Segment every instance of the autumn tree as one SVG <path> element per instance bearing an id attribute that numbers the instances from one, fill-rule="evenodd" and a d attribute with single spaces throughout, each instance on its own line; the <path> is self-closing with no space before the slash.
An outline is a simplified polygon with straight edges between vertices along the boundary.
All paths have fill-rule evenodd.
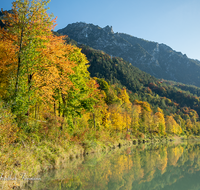
<path id="1" fill-rule="evenodd" d="M 157 128 L 158 129 L 156 129 L 159 134 L 162 135 L 166 134 L 165 129 L 166 128 L 165 125 L 165 120 L 163 112 L 163 110 L 159 108 L 157 108 L 158 112 L 155 113 L 155 118 L 156 116 L 157 120 L 155 124 Z"/>
<path id="2" fill-rule="evenodd" d="M 172 134 L 181 134 L 182 133 L 182 129 L 181 128 L 174 119 L 172 115 L 171 116 L 167 116 L 166 119 L 166 132 Z"/>
<path id="3" fill-rule="evenodd" d="M 132 107 L 131 114 L 132 117 L 131 122 L 131 128 L 134 134 L 136 134 L 138 132 L 140 125 L 140 121 L 141 107 L 140 105 L 135 105 Z"/>
<path id="4" fill-rule="evenodd" d="M 89 97 L 89 93 L 91 93 L 93 89 L 89 87 L 90 82 L 90 78 L 89 73 L 87 70 L 87 64 L 88 62 L 84 54 L 81 53 L 81 49 L 78 48 L 74 46 L 68 45 L 67 46 L 71 48 L 66 52 L 66 56 L 67 60 L 75 64 L 74 65 L 71 69 L 74 71 L 66 77 L 65 73 L 67 73 L 62 69 L 60 74 L 62 75 L 63 79 L 57 87 L 55 91 L 56 97 L 55 96 L 55 101 L 57 102 L 56 106 L 56 110 L 58 110 L 58 115 L 63 117 L 69 115 L 76 117 L 77 115 L 81 115 L 82 110 L 85 109 L 91 109 L 91 107 L 85 102 L 87 101 Z M 67 88 L 63 82 L 65 78 L 69 78 L 69 80 L 73 85 Z"/>
<path id="5" fill-rule="evenodd" d="M 135 100 L 135 102 L 133 102 L 137 105 L 140 105 L 142 109 L 141 112 L 141 129 L 143 133 L 146 133 L 151 131 L 151 127 L 153 122 L 152 111 L 149 103 L 148 102 Z"/>
<path id="6" fill-rule="evenodd" d="M 11 97 L 9 101 L 12 105 L 12 111 L 16 114 L 19 121 L 25 116 L 30 116 L 30 110 L 33 110 L 37 102 L 40 102 L 41 96 L 45 102 L 52 103 L 55 88 L 61 89 L 65 93 L 72 84 L 68 76 L 73 72 L 71 68 L 74 61 L 70 61 L 66 55 L 70 51 L 71 47 L 64 44 L 64 37 L 58 37 L 53 35 L 51 30 L 53 29 L 55 20 L 52 20 L 52 16 L 47 14 L 47 9 L 46 7 L 49 1 L 41 0 L 19 0 L 14 2 L 13 3 L 13 14 L 3 11 L 5 18 L 3 20 L 7 27 L 0 29 L 0 37 L 2 42 L 9 45 L 4 48 L 0 45 L 1 50 L 2 48 L 1 57 L 2 61 L 0 67 L 0 72 L 6 75 L 5 77 L 10 79 L 8 83 L 6 79 L 1 83 L 3 87 L 6 83 L 6 88 L 8 92 L 7 97 Z"/>
<path id="7" fill-rule="evenodd" d="M 122 132 L 126 125 L 123 119 L 122 111 L 120 105 L 118 104 L 113 104 L 109 106 L 110 118 L 112 130 L 120 131 Z"/>
<path id="8" fill-rule="evenodd" d="M 125 125 L 125 127 L 128 131 L 129 130 L 131 123 L 131 110 L 132 104 L 129 99 L 129 95 L 127 93 L 126 89 L 124 88 L 118 93 L 118 97 L 121 101 L 122 112 Z"/>

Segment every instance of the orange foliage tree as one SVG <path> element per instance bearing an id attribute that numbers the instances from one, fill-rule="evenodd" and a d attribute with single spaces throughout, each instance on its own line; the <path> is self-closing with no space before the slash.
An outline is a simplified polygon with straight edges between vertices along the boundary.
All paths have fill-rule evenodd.
<path id="1" fill-rule="evenodd" d="M 24 0 L 25 1 L 20 0 L 13 2 L 13 13 L 8 13 L 7 11 L 3 11 L 4 17 L 3 21 L 6 25 L 6 27 L 0 29 L 0 46 L 1 52 L 0 59 L 2 60 L 0 64 L 0 71 L 4 76 L 5 79 L 0 81 L 2 89 L 6 86 L 7 94 L 1 94 L 2 96 L 6 96 L 12 106 L 12 111 L 17 115 L 18 121 L 27 116 L 31 116 L 31 110 L 36 110 L 35 105 L 45 100 L 45 102 L 52 103 L 53 97 L 55 93 L 55 89 L 62 89 L 62 93 L 66 93 L 66 92 L 72 84 L 68 77 L 72 72 L 73 61 L 68 60 L 67 54 L 73 48 L 69 45 L 65 45 L 63 36 L 59 37 L 53 35 L 51 30 L 53 29 L 55 21 L 47 13 L 47 8 L 45 8 L 49 2 L 44 0 L 30 0 L 32 1 Z M 4 48 L 2 43 L 6 44 Z"/>

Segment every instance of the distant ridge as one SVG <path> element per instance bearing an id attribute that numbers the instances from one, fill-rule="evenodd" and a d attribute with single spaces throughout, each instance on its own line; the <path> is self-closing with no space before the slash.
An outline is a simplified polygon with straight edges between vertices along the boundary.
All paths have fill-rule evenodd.
<path id="1" fill-rule="evenodd" d="M 149 41 L 132 36 L 127 34 L 121 33 L 114 33 L 112 26 L 107 26 L 103 28 L 99 27 L 99 26 L 82 22 L 76 22 L 78 23 L 69 24 L 64 28 L 57 31 L 59 34 L 68 35 L 72 39 L 78 42 L 78 44 L 82 44 L 87 45 L 95 49 L 102 50 L 110 55 L 120 57 L 129 62 L 133 65 L 157 78 L 162 78 L 168 80 L 172 80 L 177 82 L 181 82 L 185 84 L 195 85 L 200 87 L 200 61 L 188 58 L 184 53 L 184 56 L 181 52 L 177 52 L 167 45 Z"/>

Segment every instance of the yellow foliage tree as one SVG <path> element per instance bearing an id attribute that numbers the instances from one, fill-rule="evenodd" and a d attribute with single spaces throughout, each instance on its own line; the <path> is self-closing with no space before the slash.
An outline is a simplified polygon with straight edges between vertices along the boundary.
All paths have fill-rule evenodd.
<path id="1" fill-rule="evenodd" d="M 140 125 L 140 121 L 141 107 L 140 105 L 134 105 L 132 108 L 132 112 L 131 127 L 134 134 L 135 132 L 135 135 L 138 131 Z"/>
<path id="2" fill-rule="evenodd" d="M 129 95 L 127 93 L 125 88 L 121 89 L 118 95 L 118 97 L 121 101 L 122 103 L 121 107 L 122 107 L 123 120 L 126 126 L 125 127 L 127 130 L 128 131 L 131 125 L 131 110 L 132 104 L 129 99 Z"/>
<path id="3" fill-rule="evenodd" d="M 182 129 L 181 128 L 174 119 L 173 116 L 167 116 L 166 119 L 166 131 L 171 134 L 181 134 L 182 133 Z"/>
<path id="4" fill-rule="evenodd" d="M 165 120 L 164 116 L 163 111 L 162 109 L 158 108 L 158 112 L 155 113 L 155 115 L 158 119 L 156 123 L 155 123 L 157 127 L 157 130 L 159 134 L 164 135 L 165 133 L 165 127 L 166 129 L 165 124 Z"/>
<path id="5" fill-rule="evenodd" d="M 136 100 L 135 101 L 134 103 L 137 105 L 140 105 L 142 109 L 141 116 L 142 125 L 141 123 L 141 129 L 143 133 L 147 133 L 149 130 L 149 132 L 151 131 L 151 127 L 153 122 L 152 111 L 149 103 L 144 101 L 145 102 Z"/>
<path id="6" fill-rule="evenodd" d="M 110 121 L 112 126 L 111 126 L 113 130 L 116 130 L 121 131 L 126 127 L 126 123 L 124 122 L 122 112 L 121 114 L 121 109 L 120 105 L 119 105 L 113 104 L 115 105 L 110 105 L 109 107 L 110 117 Z"/>

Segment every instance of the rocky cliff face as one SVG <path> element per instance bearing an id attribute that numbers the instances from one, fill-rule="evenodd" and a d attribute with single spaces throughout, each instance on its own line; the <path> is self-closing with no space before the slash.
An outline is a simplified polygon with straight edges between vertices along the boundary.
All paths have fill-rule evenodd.
<path id="1" fill-rule="evenodd" d="M 56 32 L 61 33 L 59 34 L 68 35 L 72 39 L 76 41 L 80 44 L 84 44 L 96 49 L 102 50 L 109 54 L 113 56 L 121 57 L 125 60 L 128 61 L 140 69 L 156 77 L 175 81 L 193 85 L 200 86 L 200 61 L 196 60 L 190 59 L 185 55 L 180 52 L 175 51 L 167 45 L 149 41 L 135 37 L 122 33 L 114 33 L 112 27 L 108 26 L 101 28 L 96 25 L 81 22 L 77 23 L 70 24 L 66 27 Z"/>

